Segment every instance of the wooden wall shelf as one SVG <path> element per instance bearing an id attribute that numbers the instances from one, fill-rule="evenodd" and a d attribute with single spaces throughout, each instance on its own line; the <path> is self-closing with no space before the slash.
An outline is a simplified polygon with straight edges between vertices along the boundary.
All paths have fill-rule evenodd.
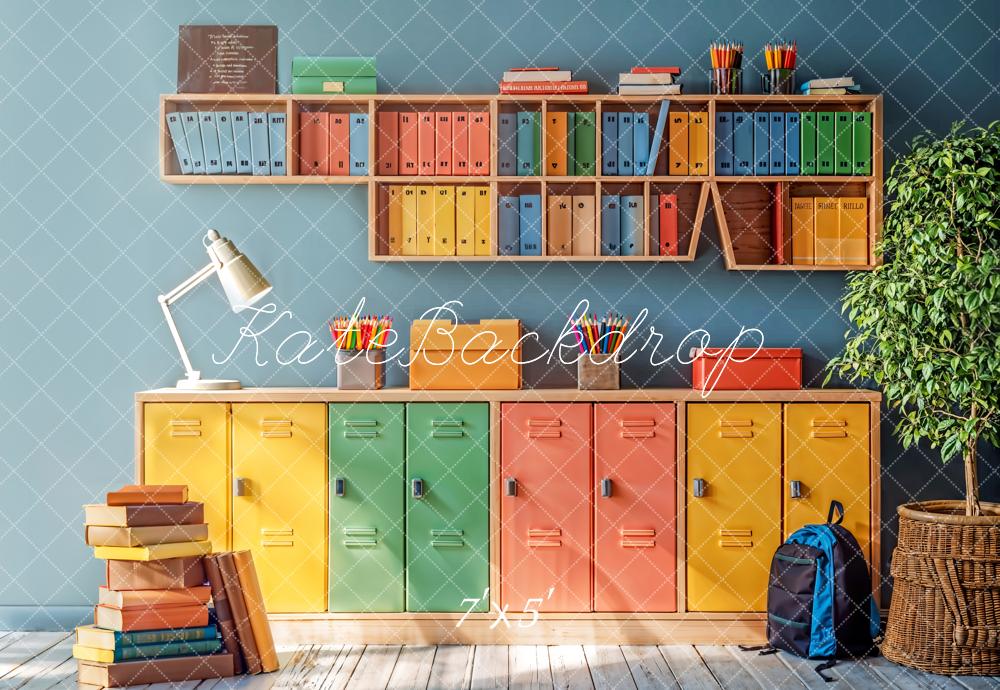
<path id="1" fill-rule="evenodd" d="M 690 94 L 669 97 L 672 108 L 688 111 L 705 109 L 709 122 L 709 174 L 704 176 L 548 176 L 497 176 L 497 114 L 528 106 L 542 113 L 543 126 L 548 108 L 592 110 L 597 114 L 597 169 L 601 170 L 601 112 L 604 107 L 656 113 L 660 96 L 578 95 L 476 95 L 390 94 L 370 96 L 344 95 L 253 95 L 165 94 L 160 98 L 160 177 L 165 183 L 204 185 L 365 185 L 368 193 L 368 260 L 391 262 L 485 261 L 552 262 L 690 262 L 695 258 L 709 198 L 712 204 L 727 270 L 772 271 L 839 271 L 872 269 L 882 262 L 875 249 L 881 233 L 883 196 L 883 154 L 882 95 L 809 96 L 752 94 L 725 96 Z M 369 113 L 368 157 L 373 166 L 376 156 L 375 115 L 380 109 L 399 110 L 411 105 L 427 110 L 450 110 L 467 107 L 490 113 L 491 145 L 489 176 L 318 176 L 298 174 L 297 133 L 299 112 L 321 107 L 346 112 L 346 107 Z M 872 113 L 872 176 L 715 176 L 715 111 L 799 111 L 803 112 L 831 110 Z M 570 256 L 498 256 L 497 203 L 501 187 L 509 190 L 525 184 L 542 196 L 542 253 L 547 241 L 546 200 L 549 193 L 564 193 L 567 185 L 595 197 L 599 216 L 601 190 L 629 185 L 629 193 L 644 195 L 646 212 L 642 256 L 599 256 Z M 855 266 L 775 264 L 773 243 L 764 231 L 769 210 L 765 202 L 753 223 L 733 210 L 746 200 L 752 185 L 773 185 L 779 182 L 811 186 L 817 196 L 841 196 L 845 187 L 868 200 L 868 261 Z M 492 206 L 490 255 L 475 256 L 405 256 L 388 254 L 381 187 L 394 184 L 454 184 L 489 187 Z M 244 175 L 181 175 L 165 121 L 166 113 L 189 110 L 245 110 L 284 111 L 289 125 L 286 148 L 288 175 L 267 177 Z M 666 185 L 689 185 L 696 202 L 685 205 L 679 197 L 680 256 L 661 256 L 651 253 L 649 219 L 650 197 Z"/>

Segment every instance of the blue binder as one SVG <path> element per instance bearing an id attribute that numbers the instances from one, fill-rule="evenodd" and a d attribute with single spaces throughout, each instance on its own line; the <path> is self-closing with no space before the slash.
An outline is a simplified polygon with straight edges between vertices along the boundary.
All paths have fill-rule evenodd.
<path id="1" fill-rule="evenodd" d="M 518 112 L 517 119 L 516 152 L 517 166 L 517 176 L 529 176 L 533 174 L 535 154 L 534 147 L 534 113 L 529 111 Z"/>
<path id="2" fill-rule="evenodd" d="M 618 163 L 617 168 L 617 175 L 628 176 L 634 175 L 633 168 L 633 123 L 634 113 L 630 112 L 620 112 L 618 115 L 617 158 Z"/>
<path id="3" fill-rule="evenodd" d="M 769 149 L 769 120 L 768 113 L 755 113 L 753 117 L 754 119 L 753 151 L 754 155 L 754 175 L 766 175 L 770 174 Z"/>
<path id="4" fill-rule="evenodd" d="M 649 158 L 650 133 L 649 128 L 649 113 L 634 113 L 633 124 L 633 175 L 646 175 L 648 170 Z"/>
<path id="5" fill-rule="evenodd" d="M 205 170 L 206 174 L 220 174 L 222 170 L 221 156 L 215 112 L 200 112 L 199 117 L 200 127 L 205 158 Z"/>
<path id="6" fill-rule="evenodd" d="M 785 175 L 784 165 L 785 159 L 785 122 L 784 113 L 773 112 L 769 114 L 770 130 L 770 142 L 769 157 L 770 175 Z"/>
<path id="7" fill-rule="evenodd" d="M 368 134 L 369 126 L 368 113 L 355 113 L 350 116 L 349 146 L 350 176 L 363 176 L 368 174 L 369 165 L 368 156 Z"/>
<path id="8" fill-rule="evenodd" d="M 715 175 L 731 176 L 735 174 L 734 169 L 733 119 L 734 113 L 722 111 L 716 113 L 715 133 L 716 137 L 715 148 Z"/>
<path id="9" fill-rule="evenodd" d="M 234 133 L 232 121 L 232 113 L 226 112 L 217 112 L 216 119 L 220 148 L 223 174 L 236 174 L 237 170 Z"/>
<path id="10" fill-rule="evenodd" d="M 286 117 L 285 113 L 272 112 L 268 114 L 271 175 L 287 175 L 286 162 Z M 367 130 L 365 136 L 365 155 L 367 158 Z M 367 114 L 365 118 L 367 122 Z"/>
<path id="11" fill-rule="evenodd" d="M 520 250 L 519 227 L 519 199 L 515 196 L 499 196 L 498 232 L 498 246 L 499 254 L 507 256 L 518 255 Z"/>
<path id="12" fill-rule="evenodd" d="M 532 194 L 530 195 L 520 195 L 519 200 L 519 218 L 520 252 L 521 256 L 540 256 L 542 239 L 541 196 Z"/>
<path id="13" fill-rule="evenodd" d="M 797 112 L 789 112 L 785 114 L 785 175 L 800 175 L 800 170 L 799 156 L 800 154 L 800 114 Z"/>
<path id="14" fill-rule="evenodd" d="M 266 112 L 250 112 L 249 116 L 250 122 L 250 135 L 252 159 L 252 172 L 254 176 L 268 176 L 272 173 L 270 169 L 269 130 Z"/>
<path id="15" fill-rule="evenodd" d="M 499 113 L 497 126 L 498 132 L 498 146 L 497 155 L 498 175 L 505 176 L 513 176 L 517 174 L 517 115 L 510 113 Z"/>
<path id="16" fill-rule="evenodd" d="M 643 256 L 644 202 L 642 195 L 622 195 L 620 205 L 620 216 L 621 256 Z"/>
<path id="17" fill-rule="evenodd" d="M 252 156 L 249 123 L 249 114 L 245 112 L 231 112 L 236 152 L 236 162 L 237 174 L 252 174 Z"/>
<path id="18" fill-rule="evenodd" d="M 733 115 L 733 141 L 734 163 L 734 175 L 753 175 L 754 145 L 753 121 L 750 114 L 736 111 Z"/>
<path id="19" fill-rule="evenodd" d="M 647 165 L 647 175 L 654 175 L 659 156 L 664 133 L 669 114 L 669 109 L 670 101 L 665 99 L 661 101 L 659 111 L 655 125 L 650 150 L 649 161 Z"/>
<path id="20" fill-rule="evenodd" d="M 602 195 L 601 218 L 601 254 L 605 256 L 616 256 L 621 254 L 621 241 L 620 212 L 619 208 L 620 200 L 618 195 Z"/>
<path id="21" fill-rule="evenodd" d="M 181 173 L 184 174 L 192 174 L 194 170 L 189 150 L 182 120 L 182 114 L 177 112 L 168 113 L 166 117 L 167 125 Z"/>
<path id="22" fill-rule="evenodd" d="M 205 156 L 200 127 L 199 118 L 199 113 L 195 112 L 187 112 L 182 114 L 181 118 L 191 160 L 194 174 L 205 174 Z"/>
<path id="23" fill-rule="evenodd" d="M 602 116 L 601 137 L 602 175 L 618 175 L 618 153 L 617 149 L 618 141 L 618 112 L 605 112 Z"/>

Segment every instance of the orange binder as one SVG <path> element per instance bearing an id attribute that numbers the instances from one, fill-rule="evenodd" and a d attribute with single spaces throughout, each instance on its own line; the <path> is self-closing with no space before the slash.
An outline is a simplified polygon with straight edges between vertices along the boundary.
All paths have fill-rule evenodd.
<path id="1" fill-rule="evenodd" d="M 838 199 L 829 197 L 815 197 L 814 202 L 814 245 L 815 263 L 822 265 L 836 265 L 841 263 L 840 252 Z"/>
<path id="2" fill-rule="evenodd" d="M 437 175 L 452 175 L 452 166 L 453 144 L 452 138 L 453 132 L 451 113 L 437 112 L 435 116 L 435 171 Z"/>
<path id="3" fill-rule="evenodd" d="M 668 175 L 689 175 L 689 118 L 687 112 L 676 112 L 669 115 L 668 168 Z"/>
<path id="4" fill-rule="evenodd" d="M 298 141 L 299 175 L 329 175 L 329 114 L 325 112 L 299 112 L 299 136 Z"/>
<path id="5" fill-rule="evenodd" d="M 417 175 L 419 154 L 418 143 L 418 121 L 417 114 L 413 112 L 400 112 L 399 117 L 399 160 L 398 167 L 400 175 Z"/>
<path id="6" fill-rule="evenodd" d="M 433 193 L 434 187 L 429 185 L 418 185 L 416 189 L 417 255 L 434 255 L 434 238 L 433 234 L 434 224 L 434 197 Z"/>
<path id="7" fill-rule="evenodd" d="M 388 195 L 386 249 L 389 255 L 398 255 L 402 254 L 403 238 L 403 187 L 396 185 L 387 186 Z"/>
<path id="8" fill-rule="evenodd" d="M 436 170 L 435 155 L 435 121 L 433 112 L 421 112 L 417 114 L 418 120 L 418 175 L 434 175 Z"/>
<path id="9" fill-rule="evenodd" d="M 350 116 L 346 113 L 330 113 L 330 136 L 329 146 L 330 150 L 329 175 L 346 176 L 350 174 L 349 149 Z"/>
<path id="10" fill-rule="evenodd" d="M 678 219 L 677 198 L 676 194 L 658 194 L 658 210 L 659 256 L 675 256 L 679 255 L 678 236 Z"/>
<path id="11" fill-rule="evenodd" d="M 547 175 L 563 176 L 567 175 L 567 112 L 548 112 L 545 130 L 545 171 Z"/>
<path id="12" fill-rule="evenodd" d="M 709 146 L 708 137 L 708 112 L 691 112 L 689 120 L 689 170 L 691 175 L 708 175 Z"/>
<path id="13" fill-rule="evenodd" d="M 453 112 L 452 117 L 452 175 L 469 176 L 469 112 Z"/>
<path id="14" fill-rule="evenodd" d="M 548 256 L 567 256 L 573 254 L 572 211 L 572 197 L 564 195 L 548 195 L 547 200 L 547 235 L 546 250 Z"/>
<path id="15" fill-rule="evenodd" d="M 572 196 L 572 254 L 579 256 L 595 256 L 596 244 L 596 210 L 595 197 L 588 195 Z"/>
<path id="16" fill-rule="evenodd" d="M 470 119 L 469 132 L 469 175 L 490 175 L 490 117 L 488 112 L 473 112 L 469 114 Z"/>
<path id="17" fill-rule="evenodd" d="M 792 265 L 810 265 L 814 263 L 814 202 L 812 197 L 792 197 L 791 202 L 791 227 Z"/>
<path id="18" fill-rule="evenodd" d="M 491 254 L 491 223 L 492 205 L 490 195 L 490 189 L 486 187 L 474 187 L 475 193 L 475 254 L 487 256 Z"/>
<path id="19" fill-rule="evenodd" d="M 399 162 L 398 140 L 399 136 L 399 112 L 378 112 L 377 117 L 377 170 L 379 175 L 397 175 Z"/>
<path id="20" fill-rule="evenodd" d="M 860 265 L 868 263 L 867 212 L 867 197 L 842 197 L 838 199 L 839 205 L 839 233 L 840 247 L 839 254 L 841 263 L 849 265 Z"/>
<path id="21" fill-rule="evenodd" d="M 401 208 L 402 228 L 402 244 L 401 253 L 408 256 L 419 255 L 419 243 L 417 201 L 417 188 L 412 185 L 402 187 L 402 204 Z"/>
<path id="22" fill-rule="evenodd" d="M 475 254 L 475 188 L 467 186 L 456 186 L 455 191 L 455 230 L 456 236 L 455 253 L 460 256 L 470 256 Z"/>

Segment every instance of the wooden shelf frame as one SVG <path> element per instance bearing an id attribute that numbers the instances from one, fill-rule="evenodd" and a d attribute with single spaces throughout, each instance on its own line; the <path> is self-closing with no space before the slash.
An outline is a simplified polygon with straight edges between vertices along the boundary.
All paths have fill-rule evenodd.
<path id="1" fill-rule="evenodd" d="M 605 109 L 655 113 L 663 97 L 604 94 L 573 95 L 421 94 L 346 95 L 248 94 L 165 94 L 160 97 L 159 155 L 161 181 L 172 184 L 215 185 L 348 185 L 368 188 L 368 259 L 376 262 L 567 262 L 687 262 L 694 261 L 709 200 L 713 208 L 725 265 L 728 270 L 773 271 L 831 271 L 870 270 L 883 262 L 876 248 L 880 238 L 883 214 L 883 99 L 881 95 L 724 95 L 688 94 L 669 97 L 672 109 L 708 112 L 709 160 L 708 175 L 595 176 L 501 176 L 497 174 L 497 115 L 524 107 L 541 112 L 544 142 L 545 117 L 550 105 L 559 110 L 593 111 L 596 119 L 596 168 L 601 171 L 601 113 Z M 319 108 L 347 112 L 366 112 L 369 116 L 369 161 L 373 167 L 377 158 L 376 114 L 382 109 L 399 110 L 408 105 L 423 109 L 470 109 L 490 112 L 490 174 L 463 176 L 382 176 L 374 174 L 351 176 L 298 175 L 298 116 L 301 111 Z M 864 184 L 868 205 L 868 261 L 862 265 L 802 265 L 740 262 L 737 258 L 719 184 L 732 185 L 780 182 L 825 185 Z M 872 113 L 872 175 L 864 176 L 715 176 L 715 115 L 717 111 L 796 110 L 801 112 L 831 110 L 868 111 Z M 475 256 L 406 256 L 385 254 L 379 221 L 378 186 L 391 184 L 464 185 L 490 187 L 491 205 L 491 254 Z M 220 175 L 180 175 L 165 119 L 167 113 L 187 109 L 229 111 L 236 109 L 284 111 L 287 119 L 286 155 L 288 176 Z M 597 239 L 594 256 L 545 256 L 547 240 L 547 195 L 559 185 L 590 185 L 595 196 Z M 500 186 L 536 186 L 542 198 L 542 256 L 498 256 L 497 206 Z M 639 256 L 601 256 L 599 250 L 601 191 L 621 185 L 641 186 L 645 207 L 643 254 Z M 659 256 L 650 251 L 650 200 L 656 187 L 681 184 L 700 185 L 696 215 L 691 219 L 689 244 L 679 256 Z M 546 168 L 543 148 L 540 160 L 543 172 Z"/>

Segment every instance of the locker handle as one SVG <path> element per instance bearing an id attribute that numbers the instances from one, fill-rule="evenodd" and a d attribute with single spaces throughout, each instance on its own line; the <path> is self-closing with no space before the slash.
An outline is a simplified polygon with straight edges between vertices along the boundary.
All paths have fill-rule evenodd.
<path id="1" fill-rule="evenodd" d="M 373 419 L 346 419 L 343 424 L 347 427 L 377 427 L 377 420 Z"/>
<path id="2" fill-rule="evenodd" d="M 557 418 L 527 418 L 527 427 L 539 427 L 543 428 L 556 427 L 561 427 L 561 420 Z"/>
<path id="3" fill-rule="evenodd" d="M 424 480 L 418 478 L 414 478 L 411 484 L 412 492 L 412 496 L 417 499 L 423 498 L 425 494 L 425 487 Z"/>
<path id="4" fill-rule="evenodd" d="M 169 422 L 170 426 L 201 426 L 201 419 L 171 419 Z"/>
<path id="5" fill-rule="evenodd" d="M 346 478 L 339 477 L 334 479 L 334 492 L 335 496 L 340 497 L 345 497 Z"/>
<path id="6" fill-rule="evenodd" d="M 655 437 L 655 433 L 651 428 L 646 430 L 638 431 L 632 431 L 624 430 L 620 432 L 620 437 L 624 439 L 628 439 L 651 438 Z"/>
<path id="7" fill-rule="evenodd" d="M 464 424 L 464 420 L 448 419 L 436 419 L 431 421 L 432 427 L 462 427 Z"/>
<path id="8" fill-rule="evenodd" d="M 693 479 L 693 496 L 697 498 L 701 498 L 705 496 L 707 488 L 707 483 L 704 479 L 698 478 Z"/>
<path id="9" fill-rule="evenodd" d="M 465 543 L 463 539 L 453 540 L 439 540 L 431 539 L 430 545 L 437 548 L 446 547 L 464 547 Z"/>
<path id="10" fill-rule="evenodd" d="M 798 480 L 791 480 L 789 483 L 789 492 L 790 498 L 794 499 L 798 499 L 802 498 L 802 482 Z"/>
<path id="11" fill-rule="evenodd" d="M 612 497 L 612 480 L 609 478 L 605 478 L 601 480 L 601 497 L 608 498 Z"/>
<path id="12" fill-rule="evenodd" d="M 509 497 L 517 497 L 517 482 L 516 478 L 512 477 L 508 477 L 505 481 L 505 495 Z"/>
<path id="13" fill-rule="evenodd" d="M 241 497 L 249 495 L 249 480 L 243 477 L 234 477 L 232 483 L 232 495 L 235 497 Z"/>
<path id="14" fill-rule="evenodd" d="M 620 428 L 651 427 L 655 426 L 655 420 L 650 418 L 641 419 L 639 418 L 631 419 L 627 418 L 620 421 Z"/>
<path id="15" fill-rule="evenodd" d="M 434 429 L 431 434 L 433 438 L 461 438 L 465 436 L 465 432 L 461 429 L 455 430 L 442 430 Z"/>
<path id="16" fill-rule="evenodd" d="M 371 439 L 379 437 L 379 432 L 374 430 L 367 430 L 363 431 L 344 431 L 344 437 L 348 439 Z"/>
<path id="17" fill-rule="evenodd" d="M 532 439 L 537 438 L 552 438 L 554 439 L 561 438 L 561 431 L 557 430 L 553 430 L 539 431 L 529 430 L 528 438 Z"/>
<path id="18" fill-rule="evenodd" d="M 719 438 L 753 438 L 753 431 L 748 428 L 740 428 L 722 427 L 719 432 Z"/>
<path id="19" fill-rule="evenodd" d="M 373 538 L 357 538 L 353 539 L 346 539 L 342 542 L 344 546 L 348 548 L 369 547 L 373 547 L 377 546 L 377 541 Z"/>
<path id="20" fill-rule="evenodd" d="M 201 437 L 201 431 L 198 429 L 184 429 L 182 428 L 178 429 L 172 428 L 170 432 L 171 437 Z"/>
<path id="21" fill-rule="evenodd" d="M 848 435 L 846 429 L 814 429 L 811 433 L 812 438 L 846 438 Z"/>

